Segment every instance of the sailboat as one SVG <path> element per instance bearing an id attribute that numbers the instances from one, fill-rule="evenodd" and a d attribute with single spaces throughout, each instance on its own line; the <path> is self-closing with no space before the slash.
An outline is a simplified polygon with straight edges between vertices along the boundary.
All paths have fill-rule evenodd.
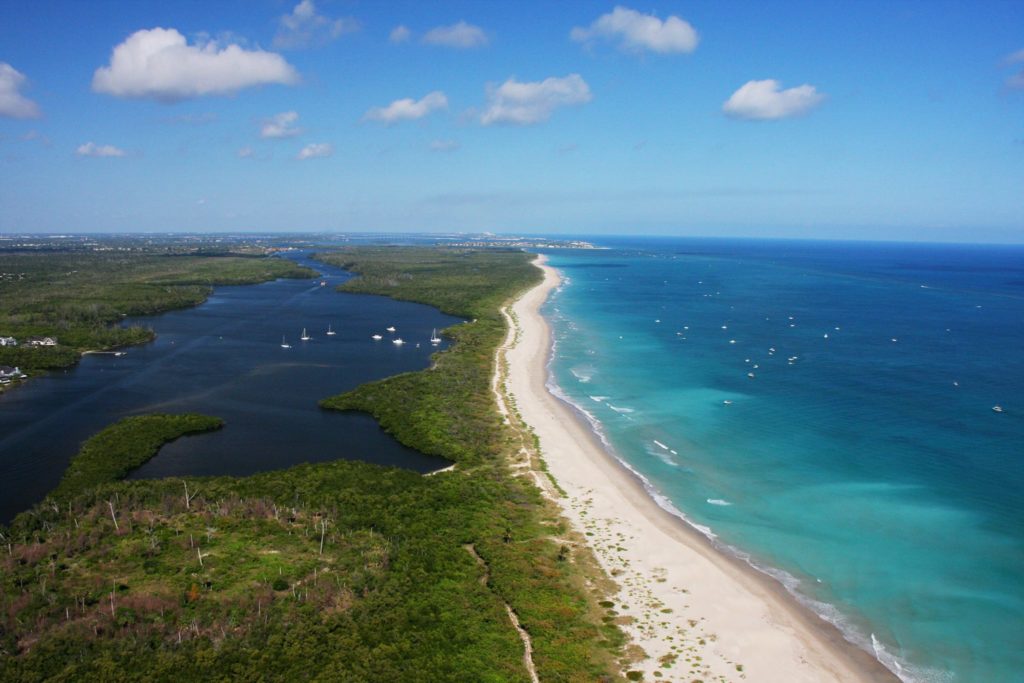
<path id="1" fill-rule="evenodd" d="M 396 345 L 401 345 L 405 343 L 403 339 L 399 338 L 395 338 L 392 342 Z"/>
<path id="2" fill-rule="evenodd" d="M 386 329 L 386 331 L 391 332 L 393 332 L 392 333 L 396 331 L 396 328 L 393 326 L 388 326 Z"/>
<path id="3" fill-rule="evenodd" d="M 283 335 L 282 337 L 281 348 L 283 348 L 287 349 L 291 348 L 291 345 L 287 343 L 286 339 Z"/>
<path id="4" fill-rule="evenodd" d="M 332 336 L 336 335 L 336 331 L 333 331 L 333 330 L 330 324 L 329 325 L 328 329 L 326 333 L 328 336 Z"/>
<path id="5" fill-rule="evenodd" d="M 437 336 L 436 332 L 436 328 L 432 330 L 430 341 L 431 345 L 437 345 L 441 343 L 442 339 Z"/>
<path id="6" fill-rule="evenodd" d="M 308 334 L 305 327 L 304 329 L 303 327 L 302 336 L 299 338 L 303 341 L 309 341 L 311 338 Z"/>
<path id="7" fill-rule="evenodd" d="M 378 334 L 373 334 L 372 337 L 375 341 L 379 341 L 380 340 L 383 338 L 382 335 Z"/>

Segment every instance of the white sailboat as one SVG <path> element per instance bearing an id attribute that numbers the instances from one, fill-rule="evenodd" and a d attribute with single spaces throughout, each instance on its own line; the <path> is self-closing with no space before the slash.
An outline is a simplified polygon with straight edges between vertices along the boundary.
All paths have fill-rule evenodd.
<path id="1" fill-rule="evenodd" d="M 328 329 L 326 333 L 328 336 L 332 336 L 336 335 L 336 331 L 333 330 L 331 325 L 329 323 L 329 325 Z"/>
<path id="2" fill-rule="evenodd" d="M 283 335 L 282 337 L 281 348 L 283 348 L 287 349 L 291 348 L 291 345 L 287 343 L 286 339 Z"/>
<path id="3" fill-rule="evenodd" d="M 392 342 L 396 345 L 401 345 L 405 343 L 403 339 L 399 338 L 395 338 Z"/>
<path id="4" fill-rule="evenodd" d="M 372 337 L 373 340 L 378 341 L 382 339 L 383 338 L 382 335 L 378 334 L 373 334 Z"/>
<path id="5" fill-rule="evenodd" d="M 300 338 L 303 341 L 308 341 L 312 338 L 308 335 L 306 328 L 303 328 L 302 335 Z"/>
<path id="6" fill-rule="evenodd" d="M 436 332 L 436 328 L 432 330 L 430 341 L 431 345 L 437 345 L 441 343 L 442 339 L 437 336 Z"/>
<path id="7" fill-rule="evenodd" d="M 391 332 L 393 332 L 392 333 L 396 331 L 396 328 L 393 326 L 388 326 L 386 329 L 386 331 Z"/>

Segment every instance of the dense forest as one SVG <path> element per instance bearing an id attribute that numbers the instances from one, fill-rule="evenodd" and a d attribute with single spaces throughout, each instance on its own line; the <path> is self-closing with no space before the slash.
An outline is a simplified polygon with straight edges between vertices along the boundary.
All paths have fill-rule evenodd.
<path id="1" fill-rule="evenodd" d="M 14 366 L 29 374 L 72 366 L 84 351 L 114 349 L 151 340 L 154 334 L 146 327 L 120 325 L 124 317 L 154 314 L 197 305 L 206 300 L 215 285 L 251 284 L 283 277 L 313 277 L 316 273 L 287 259 L 252 256 L 220 256 L 71 249 L 64 251 L 9 251 L 0 253 L 0 337 L 13 337 L 20 342 L 17 346 L 0 346 L 0 365 Z M 57 346 L 33 347 L 25 342 L 30 337 L 55 336 Z"/>
<path id="2" fill-rule="evenodd" d="M 81 480 L 71 467 L 59 494 L 17 517 L 0 539 L 7 547 L 0 557 L 0 680 L 173 680 L 529 681 L 523 642 L 511 619 L 519 621 L 532 646 L 531 661 L 541 681 L 615 680 L 622 665 L 623 639 L 612 612 L 598 603 L 602 579 L 585 549 L 571 543 L 563 521 L 528 478 L 513 476 L 508 466 L 516 441 L 497 416 L 489 388 L 495 349 L 506 330 L 497 307 L 538 278 L 526 254 L 518 252 L 364 248 L 320 257 L 361 274 L 344 287 L 433 304 L 471 320 L 444 331 L 457 342 L 436 356 L 432 368 L 387 379 L 323 401 L 325 409 L 368 411 L 402 443 L 455 461 L 456 469 L 427 477 L 397 469 L 345 461 L 297 467 L 248 477 L 117 481 L 129 465 L 170 434 L 143 422 L 119 424 L 136 445 L 125 449 L 106 441 L 119 433 L 110 431 L 86 443 L 75 463 L 93 463 Z"/>

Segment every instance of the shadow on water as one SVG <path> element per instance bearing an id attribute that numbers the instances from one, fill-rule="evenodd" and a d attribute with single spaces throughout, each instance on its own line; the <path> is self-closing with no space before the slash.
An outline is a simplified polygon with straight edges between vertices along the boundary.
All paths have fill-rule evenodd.
<path id="1" fill-rule="evenodd" d="M 199 412 L 224 418 L 227 426 L 219 432 L 176 440 L 131 476 L 135 478 L 213 475 L 241 476 L 307 462 L 352 459 L 428 472 L 450 464 L 401 445 L 365 414 L 322 411 L 316 402 L 367 382 L 427 367 L 434 349 L 428 341 L 432 330 L 461 322 L 430 307 L 376 296 L 337 293 L 334 288 L 351 276 L 344 271 L 310 260 L 305 253 L 291 257 L 323 274 L 314 280 L 282 280 L 251 286 L 219 287 L 205 304 L 195 308 L 127 321 L 152 327 L 158 335 L 153 343 L 127 349 L 125 356 L 89 355 L 75 368 L 38 379 L 0 397 L 0 521 L 5 522 L 44 497 L 58 482 L 68 462 L 87 437 L 124 416 L 153 412 Z M 400 347 L 390 341 L 399 335 L 407 342 Z M 398 328 L 393 336 L 384 330 L 389 324 Z M 370 339 L 375 332 L 385 336 L 380 342 Z M 300 341 L 304 327 L 311 339 Z M 283 337 L 292 348 L 281 348 Z"/>

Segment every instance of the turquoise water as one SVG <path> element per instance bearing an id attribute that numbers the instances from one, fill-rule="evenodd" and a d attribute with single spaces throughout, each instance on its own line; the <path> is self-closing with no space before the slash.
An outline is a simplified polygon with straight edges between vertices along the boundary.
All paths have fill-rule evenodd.
<path id="1" fill-rule="evenodd" d="M 601 242 L 609 251 L 549 251 L 550 261 L 567 279 L 545 307 L 557 340 L 551 368 L 558 390 L 589 415 L 615 452 L 693 523 L 709 530 L 721 545 L 777 577 L 806 602 L 908 681 L 1016 681 L 1024 671 L 1024 249 L 1015 247 L 638 239 Z"/>

